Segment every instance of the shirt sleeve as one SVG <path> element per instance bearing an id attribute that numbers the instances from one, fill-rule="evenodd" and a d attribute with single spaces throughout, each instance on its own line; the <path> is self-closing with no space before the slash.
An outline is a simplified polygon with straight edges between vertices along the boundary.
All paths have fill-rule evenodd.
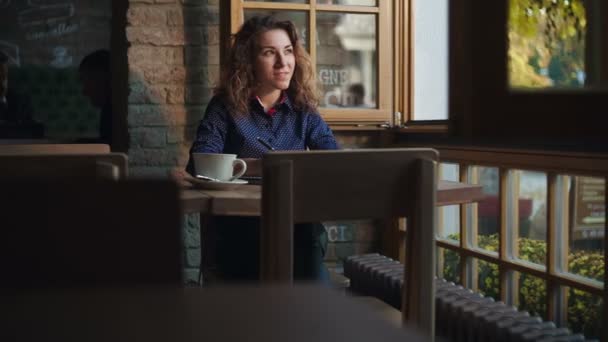
<path id="1" fill-rule="evenodd" d="M 224 148 L 229 124 L 228 119 L 229 112 L 217 97 L 214 97 L 210 102 L 206 110 L 205 115 L 199 124 L 197 131 L 196 137 L 191 148 L 190 153 L 196 152 L 203 153 L 222 153 Z"/>
<path id="2" fill-rule="evenodd" d="M 311 113 L 308 115 L 307 136 L 307 147 L 313 150 L 329 150 L 340 149 L 331 130 L 318 113 Z"/>
<path id="3" fill-rule="evenodd" d="M 219 98 L 214 97 L 208 105 L 203 118 L 200 122 L 197 131 L 195 139 L 190 150 L 190 157 L 186 169 L 190 174 L 194 174 L 194 167 L 192 157 L 192 153 L 222 153 L 224 149 L 229 123 L 229 112 Z"/>

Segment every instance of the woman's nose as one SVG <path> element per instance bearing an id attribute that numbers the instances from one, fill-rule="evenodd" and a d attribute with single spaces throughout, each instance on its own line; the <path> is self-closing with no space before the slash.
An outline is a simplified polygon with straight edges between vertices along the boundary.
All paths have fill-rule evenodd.
<path id="1" fill-rule="evenodd" d="M 279 68 L 284 66 L 285 62 L 284 60 L 284 56 L 280 53 L 277 53 L 276 56 L 275 67 Z"/>

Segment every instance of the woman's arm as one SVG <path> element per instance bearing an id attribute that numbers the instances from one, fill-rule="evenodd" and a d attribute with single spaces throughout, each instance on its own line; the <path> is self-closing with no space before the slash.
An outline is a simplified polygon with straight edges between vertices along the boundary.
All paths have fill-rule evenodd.
<path id="1" fill-rule="evenodd" d="M 186 171 L 192 175 L 195 173 L 192 157 L 192 153 L 223 153 L 225 143 L 228 132 L 229 120 L 229 113 L 219 98 L 213 97 L 206 109 L 205 115 L 198 126 L 197 133 L 189 152 L 190 156 L 186 169 Z"/>
<path id="2" fill-rule="evenodd" d="M 307 147 L 313 150 L 329 150 L 340 149 L 331 130 L 318 113 L 309 113 L 308 117 L 307 134 Z"/>

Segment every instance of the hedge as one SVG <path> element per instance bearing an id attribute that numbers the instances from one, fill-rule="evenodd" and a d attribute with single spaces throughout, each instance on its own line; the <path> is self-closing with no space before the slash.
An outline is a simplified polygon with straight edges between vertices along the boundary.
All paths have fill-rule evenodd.
<path id="1" fill-rule="evenodd" d="M 570 288 L 568 294 L 568 327 L 577 333 L 582 333 L 588 338 L 599 338 L 601 330 L 602 318 L 602 306 L 601 299 L 586 292 Z M 546 316 L 547 298 L 546 284 L 544 280 L 524 273 L 519 273 L 519 309 L 528 311 L 533 315 Z M 570 273 L 603 282 L 604 272 L 604 256 L 602 251 L 579 250 L 571 252 L 568 257 L 568 269 Z M 479 260 L 478 264 L 479 278 L 479 292 L 496 299 L 500 299 L 498 265 Z M 539 264 L 544 265 L 546 254 L 546 241 L 519 237 L 518 242 L 520 259 Z M 458 264 L 460 259 L 456 252 L 449 250 L 445 250 L 444 259 L 444 278 L 459 282 Z M 479 235 L 478 245 L 486 251 L 497 251 L 498 245 L 498 234 Z M 458 234 L 448 237 L 458 240 Z"/>

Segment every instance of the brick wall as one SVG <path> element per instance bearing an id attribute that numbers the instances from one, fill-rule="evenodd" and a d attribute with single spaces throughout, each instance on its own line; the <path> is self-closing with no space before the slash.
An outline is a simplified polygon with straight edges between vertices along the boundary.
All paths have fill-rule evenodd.
<path id="1" fill-rule="evenodd" d="M 177 168 L 182 169 L 187 162 L 188 152 L 198 122 L 202 117 L 219 71 L 219 0 L 130 0 L 127 15 L 126 37 L 130 45 L 128 49 L 129 88 L 127 120 L 130 146 L 128 151 L 131 175 L 137 177 L 165 177 L 170 170 Z M 200 254 L 198 215 L 185 216 L 183 223 L 185 279 L 190 282 L 196 279 Z"/>
<path id="2" fill-rule="evenodd" d="M 130 146 L 128 151 L 131 175 L 137 177 L 162 177 L 175 168 L 183 169 L 188 157 L 188 152 L 198 123 L 212 94 L 212 89 L 219 75 L 219 0 L 130 0 L 127 15 L 126 37 L 129 44 L 128 52 L 129 88 L 127 120 Z M 374 248 L 376 239 L 372 223 L 362 221 L 327 224 L 331 239 L 327 259 L 335 261 L 353 253 L 364 252 Z M 188 215 L 183 220 L 185 278 L 187 282 L 196 281 L 201 254 L 199 235 L 199 215 Z M 363 134 L 337 134 L 342 146 L 351 148 L 375 145 L 375 137 Z"/>

